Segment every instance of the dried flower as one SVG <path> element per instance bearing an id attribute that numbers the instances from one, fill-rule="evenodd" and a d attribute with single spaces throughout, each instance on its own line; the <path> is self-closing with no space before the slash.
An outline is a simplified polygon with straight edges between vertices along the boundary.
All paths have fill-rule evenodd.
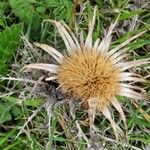
<path id="1" fill-rule="evenodd" d="M 122 109 L 120 104 L 115 97 L 119 95 L 134 99 L 145 99 L 146 97 L 145 92 L 142 88 L 132 85 L 131 82 L 141 82 L 146 81 L 139 75 L 131 72 L 130 73 L 128 69 L 144 64 L 150 63 L 150 59 L 137 60 L 126 62 L 122 60 L 126 57 L 125 52 L 129 49 L 123 47 L 144 33 L 144 31 L 130 38 L 113 49 L 109 49 L 111 42 L 111 35 L 116 24 L 117 20 L 111 24 L 107 33 L 100 43 L 99 37 L 93 44 L 92 37 L 93 30 L 95 22 L 96 9 L 94 9 L 93 17 L 89 24 L 89 29 L 87 37 L 84 42 L 83 36 L 81 32 L 81 43 L 79 43 L 74 34 L 70 31 L 68 26 L 63 22 L 59 22 L 52 20 L 48 20 L 56 26 L 64 42 L 67 49 L 67 53 L 63 55 L 55 49 L 45 44 L 34 43 L 36 46 L 41 48 L 47 52 L 53 57 L 55 58 L 59 65 L 53 64 L 30 64 L 24 67 L 27 68 L 41 69 L 52 73 L 52 76 L 45 80 L 55 80 L 59 83 L 60 87 L 64 93 L 68 93 L 74 97 L 75 99 L 79 99 L 83 101 L 88 103 L 90 109 L 97 110 L 101 111 L 104 115 L 110 122 L 114 130 L 116 136 L 118 139 L 118 133 L 123 133 L 119 127 L 113 120 L 110 113 L 108 107 L 111 103 L 117 110 L 120 114 L 124 122 L 126 129 L 126 123 L 125 116 Z M 137 90 L 141 92 L 137 92 Z"/>

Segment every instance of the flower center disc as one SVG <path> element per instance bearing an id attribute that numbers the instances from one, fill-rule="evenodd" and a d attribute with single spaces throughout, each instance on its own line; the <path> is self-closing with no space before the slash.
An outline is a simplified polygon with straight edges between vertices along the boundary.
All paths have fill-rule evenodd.
<path id="1" fill-rule="evenodd" d="M 93 50 L 91 51 L 86 50 L 86 51 L 79 52 L 75 52 L 65 57 L 60 66 L 58 70 L 58 83 L 59 83 L 61 87 L 63 92 L 71 94 L 74 98 L 80 99 L 82 100 L 86 100 L 90 98 L 97 97 L 106 101 L 110 101 L 112 97 L 114 97 L 117 92 L 118 88 L 118 80 L 117 82 L 118 70 L 111 63 L 111 61 L 107 59 L 99 53 Z"/>

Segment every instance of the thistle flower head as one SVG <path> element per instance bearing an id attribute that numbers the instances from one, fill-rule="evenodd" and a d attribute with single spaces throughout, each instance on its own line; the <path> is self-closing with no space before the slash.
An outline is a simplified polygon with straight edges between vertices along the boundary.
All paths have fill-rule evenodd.
<path id="1" fill-rule="evenodd" d="M 96 105 L 95 108 L 96 106 L 99 110 L 103 106 L 107 105 L 111 98 L 115 96 L 117 93 L 119 87 L 117 79 L 118 79 L 118 75 L 119 71 L 115 66 L 113 66 L 112 62 L 104 56 L 100 54 L 95 50 L 88 50 L 83 48 L 83 50 L 79 52 L 75 52 L 73 53 L 69 56 L 65 56 L 65 57 L 62 63 L 58 68 L 58 72 L 57 79 L 64 93 L 65 92 L 70 93 L 74 98 L 83 100 L 85 101 L 91 98 L 96 98 L 96 97 L 100 99 Z"/>
<path id="2" fill-rule="evenodd" d="M 115 107 L 120 114 L 124 122 L 126 129 L 126 123 L 124 114 L 120 104 L 115 97 L 118 95 L 125 96 L 129 98 L 138 99 L 145 99 L 145 93 L 143 89 L 139 87 L 135 87 L 131 82 L 145 82 L 145 80 L 138 75 L 134 73 L 128 71 L 128 69 L 144 64 L 150 63 L 150 59 L 136 60 L 127 62 L 123 61 L 124 57 L 126 56 L 125 53 L 129 48 L 124 48 L 126 45 L 144 33 L 144 31 L 130 38 L 122 43 L 116 47 L 112 49 L 109 48 L 111 43 L 111 35 L 116 24 L 117 20 L 113 23 L 110 26 L 107 33 L 102 40 L 101 42 L 99 38 L 94 42 L 92 40 L 92 35 L 95 21 L 96 9 L 94 9 L 93 17 L 89 23 L 89 29 L 88 34 L 86 39 L 84 41 L 82 33 L 81 34 L 80 44 L 74 34 L 70 31 L 68 26 L 63 22 L 59 22 L 52 20 L 47 20 L 54 24 L 57 28 L 64 42 L 67 49 L 67 53 L 63 55 L 55 49 L 47 45 L 43 44 L 35 43 L 36 46 L 42 48 L 52 56 L 59 64 L 30 64 L 24 67 L 27 68 L 41 69 L 52 73 L 53 76 L 47 78 L 46 80 L 55 80 L 59 83 L 60 87 L 64 93 L 69 93 L 73 98 L 81 100 L 88 103 L 89 108 L 101 111 L 104 115 L 110 122 L 114 130 L 116 136 L 118 139 L 118 134 L 122 132 L 118 125 L 114 122 L 108 109 L 108 105 L 111 104 Z M 137 92 L 136 89 L 137 89 L 142 92 Z"/>

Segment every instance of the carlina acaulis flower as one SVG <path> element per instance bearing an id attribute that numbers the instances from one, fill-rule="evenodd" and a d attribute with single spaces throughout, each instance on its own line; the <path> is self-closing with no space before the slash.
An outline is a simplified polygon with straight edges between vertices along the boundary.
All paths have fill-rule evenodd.
<path id="1" fill-rule="evenodd" d="M 59 51 L 45 44 L 34 43 L 37 47 L 41 48 L 51 55 L 58 63 L 56 64 L 49 64 L 39 63 L 26 65 L 24 68 L 31 69 L 29 68 L 37 69 L 41 69 L 47 71 L 51 73 L 50 77 L 46 78 L 46 80 L 56 80 L 59 84 L 61 89 L 63 93 L 68 93 L 74 98 L 88 103 L 90 109 L 102 112 L 105 117 L 109 120 L 113 128 L 116 138 L 118 138 L 118 135 L 123 132 L 118 125 L 114 121 L 109 110 L 109 105 L 112 104 L 116 108 L 120 115 L 125 125 L 126 130 L 127 128 L 126 123 L 125 116 L 122 109 L 120 104 L 116 98 L 117 94 L 123 96 L 133 99 L 145 99 L 146 95 L 144 89 L 133 85 L 132 83 L 139 82 L 145 82 L 145 80 L 139 75 L 129 71 L 130 68 L 145 64 L 150 64 L 150 58 L 146 59 L 130 61 L 126 62 L 124 59 L 126 55 L 128 48 L 125 47 L 128 43 L 142 35 L 145 31 L 139 33 L 133 36 L 122 43 L 116 47 L 112 49 L 109 48 L 111 43 L 111 35 L 113 30 L 117 23 L 117 20 L 111 24 L 106 34 L 102 40 L 98 38 L 94 43 L 92 40 L 92 36 L 95 22 L 96 12 L 96 8 L 94 9 L 93 18 L 89 22 L 88 34 L 84 41 L 82 32 L 81 31 L 80 42 L 77 39 L 73 33 L 69 28 L 64 22 L 59 22 L 52 20 L 46 20 L 54 24 L 57 28 L 65 44 L 67 51 L 65 54 L 60 53 Z"/>

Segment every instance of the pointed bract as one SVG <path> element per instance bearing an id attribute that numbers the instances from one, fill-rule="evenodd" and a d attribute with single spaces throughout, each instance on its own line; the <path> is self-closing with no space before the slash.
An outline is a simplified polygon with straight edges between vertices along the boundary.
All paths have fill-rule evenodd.
<path id="1" fill-rule="evenodd" d="M 101 110 L 103 114 L 110 122 L 114 131 L 117 141 L 118 139 L 119 134 L 121 134 L 122 136 L 123 132 L 120 128 L 113 120 L 109 111 L 107 107 L 105 108 L 102 110 Z"/>
<path id="2" fill-rule="evenodd" d="M 120 69 L 118 70 L 123 71 L 131 68 L 134 67 L 146 64 L 150 64 L 150 58 L 146 59 L 140 60 L 134 60 L 134 61 L 119 63 L 115 65 Z"/>
<path id="3" fill-rule="evenodd" d="M 134 90 L 128 88 L 122 87 L 121 87 L 118 93 L 118 95 L 125 96 L 129 98 L 131 98 L 141 100 L 147 99 L 146 95 L 144 94 L 139 93 L 134 91 Z"/>
<path id="4" fill-rule="evenodd" d="M 57 71 L 58 65 L 50 64 L 36 63 L 34 64 L 30 64 L 25 66 L 22 70 L 27 69 L 38 69 L 47 71 L 53 73 L 57 73 Z"/>
<path id="5" fill-rule="evenodd" d="M 93 19 L 89 21 L 89 29 L 87 37 L 85 43 L 85 48 L 92 49 L 92 35 L 95 23 L 96 11 L 96 7 L 94 8 Z"/>
<path id="6" fill-rule="evenodd" d="M 102 53 L 103 55 L 103 53 L 107 53 L 108 51 L 108 49 L 110 45 L 111 41 L 111 37 L 113 30 L 115 27 L 118 21 L 118 17 L 115 22 L 111 24 L 107 33 L 104 38 L 100 43 L 98 47 L 98 51 Z"/>
<path id="7" fill-rule="evenodd" d="M 36 43 L 35 41 L 34 45 L 44 50 L 49 54 L 56 60 L 57 60 L 57 62 L 61 63 L 63 58 L 65 57 L 59 52 L 55 49 L 45 44 Z"/>
<path id="8" fill-rule="evenodd" d="M 55 24 L 59 32 L 59 33 L 63 39 L 64 42 L 69 53 L 77 49 L 77 47 L 71 36 L 68 32 L 62 25 L 61 23 L 53 20 L 48 19 L 44 21 L 47 21 L 51 22 Z"/>

